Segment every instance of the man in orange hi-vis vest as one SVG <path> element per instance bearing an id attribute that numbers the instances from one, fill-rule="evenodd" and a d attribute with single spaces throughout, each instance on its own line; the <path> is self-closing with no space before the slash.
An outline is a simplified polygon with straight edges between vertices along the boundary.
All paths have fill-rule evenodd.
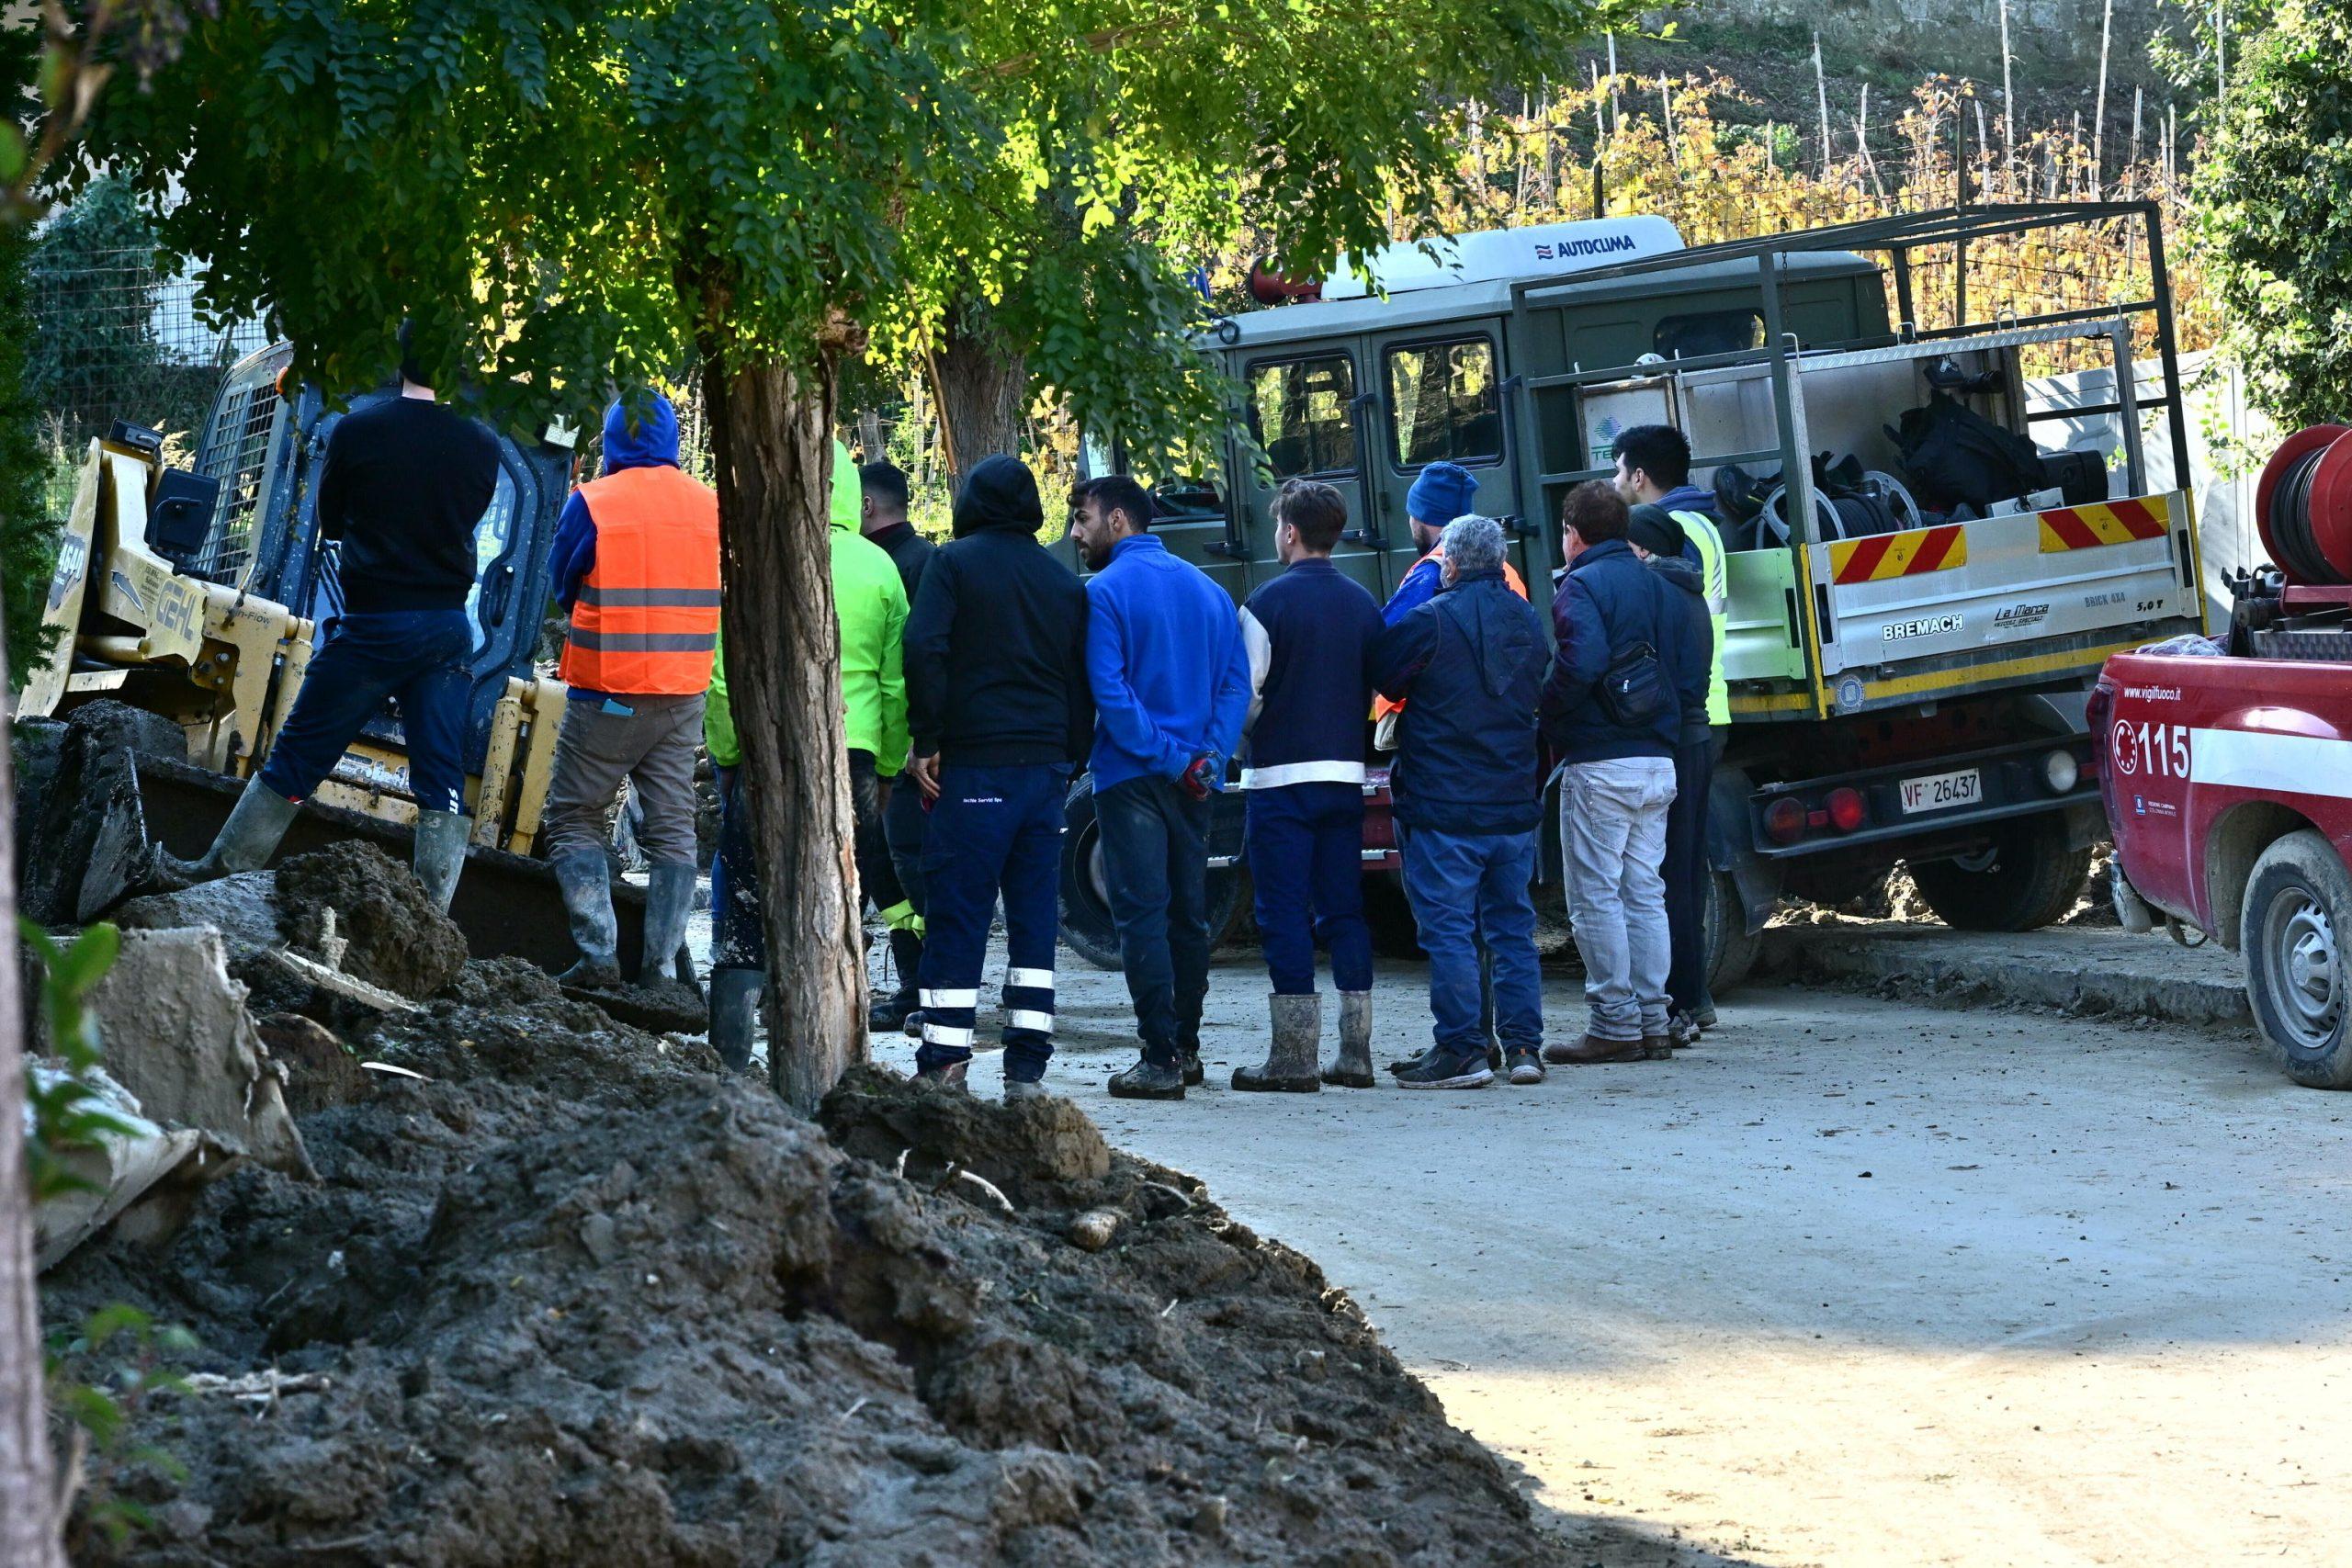
<path id="1" fill-rule="evenodd" d="M 559 671 L 570 689 L 545 809 L 544 842 L 561 889 L 580 961 L 559 978 L 569 987 L 610 987 L 621 981 L 604 824 L 621 781 L 629 780 L 643 811 L 637 840 L 650 861 L 640 985 L 662 985 L 681 951 L 696 881 L 695 769 L 720 617 L 719 538 L 716 495 L 679 469 L 677 418 L 666 398 L 650 393 L 615 402 L 604 422 L 604 474 L 575 491 L 560 520 L 551 560 L 558 596 L 571 616 Z"/>

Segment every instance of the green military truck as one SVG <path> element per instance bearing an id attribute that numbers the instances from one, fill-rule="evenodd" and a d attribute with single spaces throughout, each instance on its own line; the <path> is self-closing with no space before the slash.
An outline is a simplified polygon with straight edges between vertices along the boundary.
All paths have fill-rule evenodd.
<path id="1" fill-rule="evenodd" d="M 1339 488 L 1356 519 L 1335 561 L 1384 600 L 1416 559 L 1404 496 L 1424 465 L 1452 460 L 1479 477 L 1478 510 L 1504 521 L 1514 563 L 1542 604 L 1560 562 L 1557 515 L 1570 486 L 1612 473 L 1614 433 L 1637 423 L 1669 423 L 1690 438 L 1695 484 L 1724 477 L 1757 515 L 1723 519 L 1731 599 L 1725 661 L 1735 723 L 1713 790 L 1711 936 L 1719 987 L 1746 972 L 1762 923 L 1783 894 L 1842 903 L 1905 863 L 1928 905 L 1957 927 L 2021 931 L 2063 918 L 2080 894 L 2102 823 L 2083 717 L 2087 690 L 2108 654 L 2202 627 L 2202 597 L 2159 218 L 2152 203 L 1970 207 L 1687 250 L 1663 219 L 1634 217 L 1499 231 L 1371 258 L 1380 293 L 1349 271 L 1319 286 L 1268 288 L 1289 301 L 1217 320 L 1201 341 L 1239 388 L 1240 406 L 1216 475 L 1161 484 L 1156 534 L 1240 598 L 1277 571 L 1269 504 L 1283 480 L 1307 476 Z M 2049 485 L 1971 507 L 1913 492 L 1898 433 L 1905 412 L 1957 404 L 2015 441 L 2049 422 L 2108 422 L 2113 457 L 2047 451 Z M 2069 305 L 2054 275 L 2039 300 L 2017 259 L 2038 233 L 2070 224 L 2147 260 L 2147 297 Z M 1066 935 L 1088 957 L 1116 962 L 1084 780 L 1072 794 L 1064 890 Z M 2027 375 L 2052 365 L 2111 372 L 2112 401 L 2029 412 Z M 1384 772 L 1375 772 L 1363 852 L 1368 874 L 1396 867 Z M 1238 862 L 1239 802 L 1228 799 L 1212 846 L 1221 868 Z M 1934 276 L 1945 321 L 1919 321 L 1913 301 Z M 1545 882 L 1557 883 L 1556 813 L 1547 812 Z M 1238 902 L 1238 869 L 1221 879 L 1218 914 Z M 2002 292 L 1976 276 L 1997 260 Z"/>

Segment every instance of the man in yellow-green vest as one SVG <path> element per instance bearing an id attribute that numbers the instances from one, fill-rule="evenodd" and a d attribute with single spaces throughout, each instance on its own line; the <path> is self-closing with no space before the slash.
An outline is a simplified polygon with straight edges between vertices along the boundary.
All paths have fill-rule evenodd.
<path id="1" fill-rule="evenodd" d="M 1728 562 L 1710 493 L 1690 484 L 1690 448 L 1683 434 L 1672 426 L 1653 424 L 1627 428 L 1617 435 L 1615 489 L 1632 505 L 1657 508 L 1680 527 L 1684 558 L 1695 564 L 1711 629 L 1711 662 L 1703 725 L 1687 719 L 1675 755 L 1677 791 L 1668 823 L 1664 873 L 1672 956 L 1668 987 L 1670 1004 L 1669 1036 L 1677 1045 L 1689 1043 L 1717 1021 L 1708 984 L 1711 955 L 1705 940 L 1705 910 L 1713 872 L 1709 853 L 1708 796 L 1713 769 L 1722 757 L 1730 719 L 1724 669 L 1728 604 Z M 1734 907 L 1724 918 L 1745 918 Z"/>
<path id="2" fill-rule="evenodd" d="M 858 471 L 839 442 L 834 443 L 831 502 L 831 570 L 841 639 L 841 679 L 854 820 L 854 853 L 863 893 L 893 928 L 912 911 L 892 867 L 883 828 L 889 782 L 900 770 L 910 750 L 901 644 L 909 606 L 900 577 L 888 554 L 860 533 L 861 490 Z M 720 844 L 713 873 L 713 959 L 711 974 L 711 1044 L 724 1063 L 740 1071 L 750 1062 L 752 1022 L 767 964 L 748 817 L 738 795 L 736 771 L 741 756 L 729 698 L 722 646 L 705 709 L 705 740 L 719 779 L 722 813 Z"/>

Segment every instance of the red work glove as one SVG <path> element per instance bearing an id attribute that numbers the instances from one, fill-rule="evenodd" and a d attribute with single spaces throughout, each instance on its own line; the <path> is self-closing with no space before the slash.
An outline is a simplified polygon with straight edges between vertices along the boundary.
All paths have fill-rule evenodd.
<path id="1" fill-rule="evenodd" d="M 1197 753 L 1178 781 L 1180 786 L 1195 800 L 1205 801 L 1217 786 L 1217 761 L 1213 753 Z"/>

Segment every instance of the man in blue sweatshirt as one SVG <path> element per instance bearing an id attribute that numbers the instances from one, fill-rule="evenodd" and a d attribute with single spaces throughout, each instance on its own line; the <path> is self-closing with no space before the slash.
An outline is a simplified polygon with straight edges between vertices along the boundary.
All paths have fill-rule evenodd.
<path id="1" fill-rule="evenodd" d="M 1330 485 L 1294 479 L 1283 485 L 1273 503 L 1276 553 L 1287 570 L 1252 592 L 1239 616 L 1253 692 L 1248 718 L 1246 852 L 1255 888 L 1255 910 L 1272 984 L 1272 1045 L 1266 1064 L 1234 1070 L 1235 1089 L 1315 1092 L 1322 1083 L 1370 1089 L 1372 947 L 1363 911 L 1362 879 L 1365 728 L 1372 656 L 1385 625 L 1369 592 L 1334 569 L 1329 557 L 1347 524 L 1345 502 Z M 1340 1007 L 1340 1053 L 1335 1066 L 1318 1077 L 1320 1008 L 1314 971 L 1317 933 L 1328 942 Z"/>
<path id="2" fill-rule="evenodd" d="M 1153 503 L 1132 477 L 1114 475 L 1084 481 L 1071 492 L 1072 534 L 1090 569 L 1086 668 L 1097 715 L 1091 768 L 1109 895 L 1142 1043 L 1141 1060 L 1109 1081 L 1110 1093 L 1120 1098 L 1181 1100 L 1187 1084 L 1201 1081 L 1197 1045 L 1211 941 L 1204 910 L 1209 796 L 1222 787 L 1225 763 L 1238 741 L 1250 697 L 1249 665 L 1233 602 L 1198 570 L 1170 554 L 1148 533 Z"/>

